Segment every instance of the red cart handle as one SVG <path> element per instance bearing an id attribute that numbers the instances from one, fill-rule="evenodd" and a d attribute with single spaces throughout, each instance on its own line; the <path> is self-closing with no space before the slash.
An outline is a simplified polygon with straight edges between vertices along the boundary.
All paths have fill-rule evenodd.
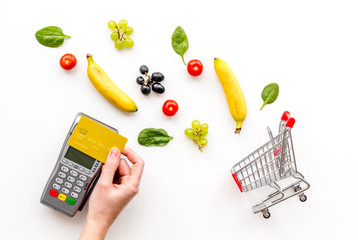
<path id="1" fill-rule="evenodd" d="M 287 121 L 286 126 L 287 127 L 292 128 L 293 127 L 295 123 L 295 119 L 293 118 L 291 118 Z"/>
<path id="2" fill-rule="evenodd" d="M 295 119 L 291 117 L 290 113 L 289 111 L 285 111 L 282 116 L 281 119 L 282 121 L 286 121 L 286 125 L 284 126 L 291 128 L 293 127 L 295 123 Z"/>
<path id="3" fill-rule="evenodd" d="M 282 116 L 281 119 L 283 121 L 288 121 L 288 120 L 290 117 L 290 112 L 289 111 L 285 111 Z"/>
<path id="4" fill-rule="evenodd" d="M 232 171 L 231 169 L 232 178 L 233 177 L 241 192 L 243 192 L 241 185 L 241 184 L 238 180 L 236 176 Z"/>

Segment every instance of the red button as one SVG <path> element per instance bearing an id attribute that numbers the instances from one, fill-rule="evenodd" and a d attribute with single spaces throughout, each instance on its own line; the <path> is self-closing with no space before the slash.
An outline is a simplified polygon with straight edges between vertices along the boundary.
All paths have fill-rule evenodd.
<path id="1" fill-rule="evenodd" d="M 49 191 L 49 194 L 54 197 L 57 197 L 58 193 L 56 190 L 52 189 Z"/>

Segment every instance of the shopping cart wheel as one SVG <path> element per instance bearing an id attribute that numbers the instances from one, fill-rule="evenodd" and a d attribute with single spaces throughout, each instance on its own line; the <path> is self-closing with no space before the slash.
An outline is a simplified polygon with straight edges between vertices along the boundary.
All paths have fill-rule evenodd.
<path id="1" fill-rule="evenodd" d="M 305 202 L 307 200 L 307 196 L 305 195 L 300 196 L 299 198 L 301 202 Z"/>
<path id="2" fill-rule="evenodd" d="M 266 209 L 262 211 L 264 219 L 265 218 L 266 219 L 270 218 L 271 215 L 269 211 L 267 210 L 269 209 Z"/>

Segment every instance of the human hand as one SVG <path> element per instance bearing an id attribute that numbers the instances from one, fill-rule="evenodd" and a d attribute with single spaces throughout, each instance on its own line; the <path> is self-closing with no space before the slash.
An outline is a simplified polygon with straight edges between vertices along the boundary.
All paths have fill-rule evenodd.
<path id="1" fill-rule="evenodd" d="M 102 168 L 101 175 L 91 195 L 89 202 L 89 210 L 87 215 L 86 224 L 79 239 L 104 239 L 105 236 L 109 228 L 124 208 L 139 191 L 139 186 L 144 166 L 144 161 L 132 150 L 126 147 L 122 152 L 133 165 L 130 167 L 125 159 L 120 158 L 121 154 L 119 150 L 115 147 L 111 149 L 106 162 Z"/>

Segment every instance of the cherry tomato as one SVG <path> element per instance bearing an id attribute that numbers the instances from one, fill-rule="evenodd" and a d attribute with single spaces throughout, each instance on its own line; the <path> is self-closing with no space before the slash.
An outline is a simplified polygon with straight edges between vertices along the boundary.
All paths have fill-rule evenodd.
<path id="1" fill-rule="evenodd" d="M 64 55 L 63 55 L 60 60 L 60 65 L 63 69 L 68 70 L 72 69 L 76 65 L 77 61 L 74 55 L 68 53 Z"/>
<path id="2" fill-rule="evenodd" d="M 178 108 L 179 108 L 177 103 L 173 100 L 166 100 L 168 101 L 164 102 L 162 109 L 163 113 L 167 116 L 171 116 L 175 115 L 178 110 Z"/>
<path id="3" fill-rule="evenodd" d="M 203 69 L 203 65 L 201 61 L 196 59 L 189 61 L 187 65 L 187 70 L 190 75 L 194 76 L 198 76 L 202 73 Z"/>

